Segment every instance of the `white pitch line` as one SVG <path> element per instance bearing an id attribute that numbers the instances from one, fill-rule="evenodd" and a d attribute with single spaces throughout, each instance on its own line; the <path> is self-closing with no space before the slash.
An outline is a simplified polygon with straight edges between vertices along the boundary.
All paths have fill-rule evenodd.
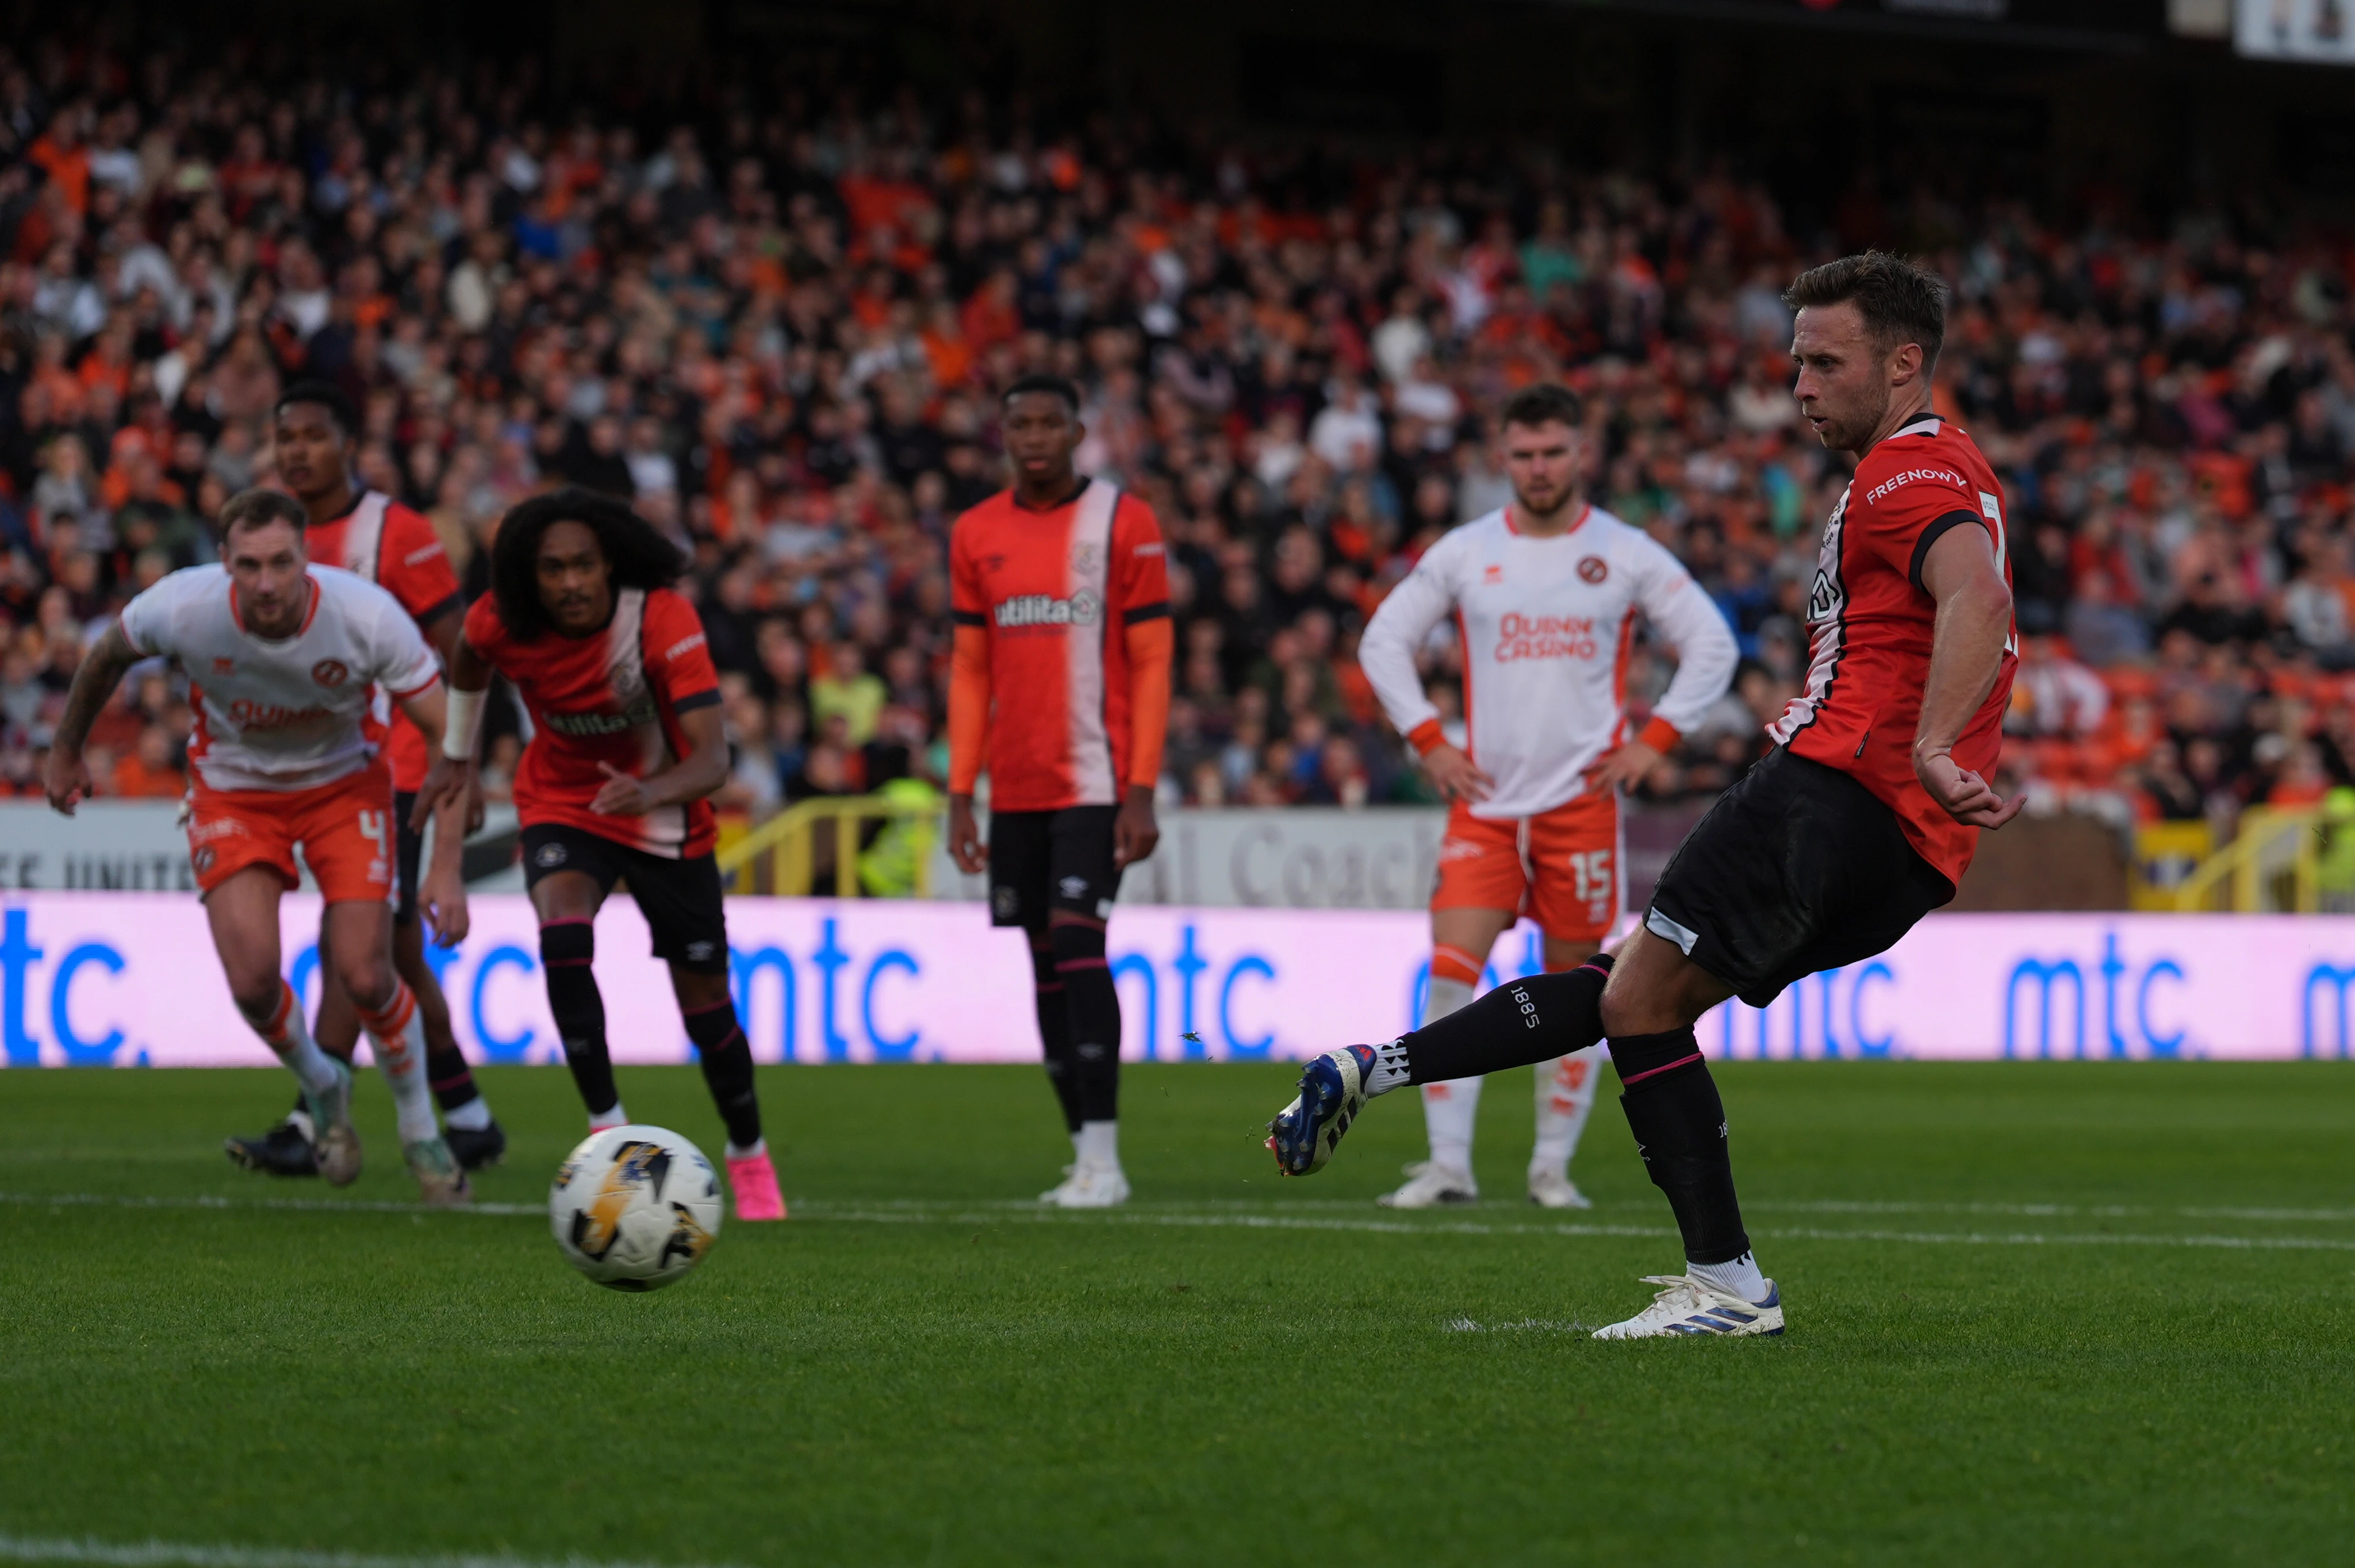
<path id="1" fill-rule="evenodd" d="M 675 1568 L 671 1565 L 609 1562 L 575 1555 L 561 1559 L 532 1560 L 500 1554 L 423 1554 L 404 1556 L 157 1542 L 115 1544 L 89 1540 L 48 1539 L 0 1535 L 0 1560 L 26 1563 L 95 1564 L 102 1568 L 162 1568 L 169 1563 L 192 1568 Z"/>
<path id="2" fill-rule="evenodd" d="M 957 1226 L 1092 1224 L 1157 1228 L 1304 1231 L 1412 1235 L 1608 1237 L 1652 1239 L 1675 1236 L 1670 1227 L 1582 1223 L 1508 1223 L 1359 1219 L 1329 1215 L 1141 1210 L 1075 1213 L 1007 1205 L 955 1208 L 910 1202 L 865 1209 L 804 1202 L 801 1217 L 830 1223 Z M 1966 1233 L 1785 1227 L 1753 1231 L 1763 1239 L 1982 1245 L 2121 1245 L 2173 1248 L 2355 1252 L 2355 1238 L 2200 1234 L 2173 1235 L 2105 1232 Z M 437 1213 L 539 1217 L 547 1211 L 538 1204 L 484 1203 L 459 1210 L 432 1210 L 419 1204 L 295 1199 L 184 1198 L 0 1192 L 0 1202 L 25 1206 L 80 1206 L 224 1211 L 245 1209 L 423 1214 Z M 2187 1215 L 2321 1219 L 2339 1211 L 2213 1210 L 2179 1210 Z M 2108 1213 L 2105 1209 L 2072 1210 L 2062 1205 L 1987 1206 L 1993 1212 Z M 1970 1205 L 1890 1205 L 1859 1212 L 1967 1212 Z"/>

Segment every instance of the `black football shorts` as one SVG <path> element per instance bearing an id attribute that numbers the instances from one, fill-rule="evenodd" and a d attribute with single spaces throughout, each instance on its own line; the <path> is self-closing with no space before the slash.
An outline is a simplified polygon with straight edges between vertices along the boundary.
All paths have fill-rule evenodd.
<path id="1" fill-rule="evenodd" d="M 521 843 L 527 886 L 559 872 L 578 872 L 594 878 L 602 895 L 610 895 L 618 881 L 625 882 L 651 932 L 653 956 L 693 973 L 725 974 L 730 964 L 721 881 L 713 854 L 680 859 L 656 855 L 568 824 L 542 823 L 523 827 Z"/>
<path id="2" fill-rule="evenodd" d="M 1105 805 L 1029 811 L 992 811 L 988 828 L 989 897 L 993 925 L 1044 932 L 1051 911 L 1059 909 L 1099 921 L 1108 920 L 1122 873 L 1114 864 L 1115 806 Z"/>
<path id="3" fill-rule="evenodd" d="M 1861 960 L 1888 949 L 1924 915 L 1954 898 L 1954 885 L 1912 849 L 1893 811 L 1850 775 L 1777 747 L 1718 800 L 1672 856 L 1657 885 L 1644 924 L 1754 1007 L 1764 1008 L 1791 983 L 1811 973 Z"/>

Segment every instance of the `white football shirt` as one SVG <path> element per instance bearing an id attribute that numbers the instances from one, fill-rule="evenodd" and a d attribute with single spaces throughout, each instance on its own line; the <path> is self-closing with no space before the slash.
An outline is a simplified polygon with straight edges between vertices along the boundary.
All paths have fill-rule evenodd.
<path id="1" fill-rule="evenodd" d="M 212 790 L 301 790 L 330 782 L 367 767 L 376 750 L 362 728 L 378 683 L 398 700 L 429 688 L 440 675 L 439 662 L 408 613 L 389 593 L 347 570 L 312 565 L 312 602 L 300 629 L 290 638 L 271 641 L 246 630 L 238 614 L 233 583 L 226 567 L 211 564 L 174 572 L 132 600 L 120 621 L 134 652 L 173 659 L 188 677 L 197 722 L 188 752 L 201 784 Z"/>
<path id="2" fill-rule="evenodd" d="M 1540 814 L 1586 792 L 1585 770 L 1627 737 L 1625 676 L 1638 609 L 1677 651 L 1679 667 L 1652 715 L 1679 734 L 1693 728 L 1727 688 L 1737 662 L 1737 646 L 1722 614 L 1673 556 L 1645 534 L 1599 508 L 1589 507 L 1567 533 L 1540 538 L 1518 530 L 1509 505 L 1462 525 L 1437 540 L 1380 606 L 1361 639 L 1359 660 L 1391 723 L 1407 736 L 1438 717 L 1415 668 L 1414 652 L 1444 620 L 1455 618 L 1465 665 L 1467 753 L 1495 786 L 1488 798 L 1468 808 L 1481 819 L 1511 819 Z"/>

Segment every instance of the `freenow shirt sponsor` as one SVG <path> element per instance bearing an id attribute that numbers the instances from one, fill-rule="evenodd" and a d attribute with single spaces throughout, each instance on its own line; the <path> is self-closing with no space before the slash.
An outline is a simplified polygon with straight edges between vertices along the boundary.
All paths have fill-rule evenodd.
<path id="1" fill-rule="evenodd" d="M 1969 487 L 1958 473 L 1947 469 L 1919 468 L 1898 471 L 1869 492 L 1866 499 L 1868 503 L 1875 502 L 1897 489 L 1919 481 L 1934 480 L 1966 491 Z"/>

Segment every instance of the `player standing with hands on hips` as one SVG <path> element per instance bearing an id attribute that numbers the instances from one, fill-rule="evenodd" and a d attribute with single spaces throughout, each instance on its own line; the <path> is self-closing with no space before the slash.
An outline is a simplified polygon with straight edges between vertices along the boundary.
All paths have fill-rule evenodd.
<path id="1" fill-rule="evenodd" d="M 324 964 L 352 1001 L 393 1094 L 404 1155 L 426 1202 L 451 1206 L 469 1201 L 468 1181 L 439 1130 L 429 1089 L 422 1012 L 393 964 L 395 874 L 392 779 L 369 715 L 379 686 L 432 745 L 441 744 L 445 704 L 439 662 L 406 608 L 389 592 L 352 573 L 308 562 L 304 507 L 286 494 L 256 488 L 230 499 L 220 514 L 223 564 L 177 570 L 133 599 L 78 669 L 52 745 L 46 782 L 51 805 L 67 815 L 92 791 L 82 752 L 92 720 L 133 662 L 162 656 L 185 673 L 198 721 L 189 753 L 193 779 L 190 855 L 222 968 L 240 1012 L 299 1080 L 315 1138 L 316 1173 L 338 1187 L 357 1178 L 362 1151 L 350 1118 L 351 1069 L 313 1041 L 299 1001 L 281 974 L 280 898 L 298 884 L 297 848 L 320 886 Z M 459 794 L 435 818 L 434 853 L 417 901 L 445 947 L 465 935 L 468 910 L 459 867 L 465 800 Z"/>
<path id="2" fill-rule="evenodd" d="M 751 1048 L 735 1012 L 711 795 L 729 768 L 718 679 L 696 609 L 669 587 L 685 565 L 673 545 L 620 500 L 570 487 L 520 503 L 503 518 L 492 548 L 492 590 L 470 608 L 452 665 L 449 735 L 419 793 L 419 815 L 470 797 L 486 691 L 494 671 L 508 678 L 534 722 L 513 782 L 527 887 L 537 915 L 549 1005 L 593 1131 L 626 1123 L 607 1045 L 603 1000 L 592 971 L 594 916 L 623 878 L 651 932 L 654 957 L 666 961 L 687 1034 L 727 1130 L 726 1169 L 739 1220 L 783 1220 L 787 1215 L 762 1133 Z"/>
<path id="3" fill-rule="evenodd" d="M 1022 928 L 1028 939 L 1044 1057 L 1075 1152 L 1065 1180 L 1040 1201 L 1070 1209 L 1116 1205 L 1130 1194 L 1117 1152 L 1117 1098 L 1122 1017 L 1106 956 L 1106 928 L 1123 869 L 1151 855 L 1159 837 L 1153 810 L 1169 705 L 1173 638 L 1163 540 L 1152 510 L 1103 480 L 1078 476 L 1072 456 L 1083 436 L 1076 388 L 1060 377 L 1032 375 L 1014 381 L 1002 398 L 1002 433 L 1015 483 L 957 518 L 950 548 L 954 637 L 949 719 L 951 747 L 949 850 L 968 875 L 988 870 L 992 924 Z M 987 850 L 975 820 L 974 790 L 986 761 L 992 780 Z"/>
<path id="4" fill-rule="evenodd" d="M 1796 979 L 1880 954 L 1954 895 L 1983 829 L 2001 828 L 2022 808 L 1990 787 L 2017 658 L 2000 485 L 1970 437 L 1932 411 L 1932 374 L 1944 335 L 1946 293 L 1938 278 L 1891 255 L 1868 251 L 1803 272 L 1784 295 L 1796 312 L 1791 352 L 1801 413 L 1827 448 L 1858 454 L 1855 474 L 1823 531 L 1810 602 L 1811 664 L 1806 689 L 1768 730 L 1776 747 L 1713 805 L 1666 868 L 1640 931 L 1578 970 L 1506 983 L 1457 1013 L 1388 1044 L 1350 1046 L 1316 1059 L 1302 1077 L 1300 1097 L 1271 1123 L 1270 1145 L 1285 1174 L 1320 1169 L 1368 1098 L 1405 1084 L 1446 1080 L 1545 1059 L 1604 1039 L 1625 1088 L 1621 1100 L 1652 1181 L 1668 1199 L 1684 1244 L 1685 1264 L 1641 1314 L 1596 1331 L 1604 1339 L 1780 1333 L 1785 1307 L 1751 1252 L 1732 1181 L 1725 1113 L 1696 1038 L 1694 1022 L 1730 995 L 1763 1009 Z"/>
<path id="5" fill-rule="evenodd" d="M 1392 725 L 1414 746 L 1432 781 L 1453 801 L 1432 901 L 1433 956 L 1423 1023 L 1427 1026 L 1469 1004 L 1495 940 L 1525 914 L 1541 927 L 1546 970 L 1571 970 L 1592 958 L 1620 917 L 1624 884 L 1618 793 L 1637 783 L 1726 690 L 1738 653 L 1724 618 L 1668 550 L 1582 497 L 1589 456 L 1576 397 L 1561 386 L 1538 385 L 1516 394 L 1502 409 L 1499 438 L 1514 503 L 1447 533 L 1384 600 L 1362 637 L 1359 660 Z M 1527 1176 L 1529 1201 L 1552 1209 L 1590 1206 L 1566 1173 L 1596 1090 L 1604 1051 L 1593 1046 L 1537 1065 L 1535 1148 Z M 1407 1169 L 1411 1181 L 1380 1202 L 1402 1209 L 1476 1201 L 1470 1156 L 1481 1078 L 1422 1084 L 1431 1159 Z M 1450 745 L 1415 671 L 1414 653 L 1443 621 L 1454 620 L 1465 681 L 1465 747 Z M 1678 653 L 1677 673 L 1640 731 L 1631 733 L 1625 685 L 1638 610 Z"/>

